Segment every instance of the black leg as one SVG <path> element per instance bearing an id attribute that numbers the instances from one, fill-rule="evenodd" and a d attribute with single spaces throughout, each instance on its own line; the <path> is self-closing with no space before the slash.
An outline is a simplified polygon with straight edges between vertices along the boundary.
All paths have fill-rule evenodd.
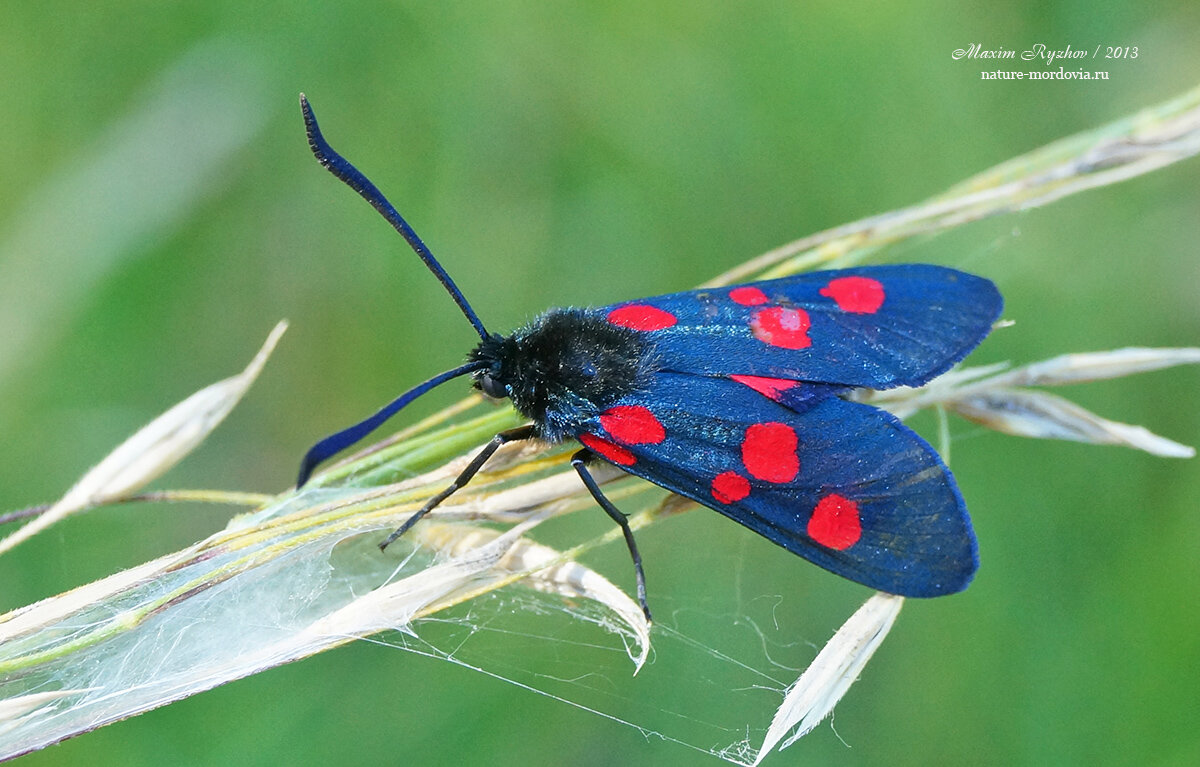
<path id="1" fill-rule="evenodd" d="M 499 433 L 482 449 L 451 484 L 432 498 L 380 544 L 379 548 L 383 550 L 394 541 L 410 529 L 413 525 L 455 492 L 466 485 L 500 447 L 509 442 L 527 440 L 534 437 L 533 425 L 527 425 Z"/>
<path id="2" fill-rule="evenodd" d="M 615 507 L 604 495 L 584 464 L 593 459 L 593 454 L 587 450 L 581 450 L 573 455 L 571 462 L 583 482 L 595 500 L 621 528 L 635 568 L 638 601 L 648 622 L 653 620 L 647 603 L 645 579 L 641 558 L 625 514 Z"/>

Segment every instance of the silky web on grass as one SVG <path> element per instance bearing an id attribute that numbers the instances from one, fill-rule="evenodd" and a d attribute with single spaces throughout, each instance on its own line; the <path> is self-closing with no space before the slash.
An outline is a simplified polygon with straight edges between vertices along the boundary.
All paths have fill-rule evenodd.
<path id="1" fill-rule="evenodd" d="M 0 626 L 0 692 L 11 708 L 0 735 L 0 754 L 13 755 L 359 637 L 394 627 L 377 640 L 459 663 L 627 723 L 647 733 L 746 762 L 752 755 L 748 723 L 767 721 L 794 669 L 770 664 L 763 656 L 764 636 L 748 615 L 706 615 L 685 608 L 655 631 L 659 657 L 649 673 L 634 677 L 650 650 L 638 604 L 593 572 L 571 561 L 552 565 L 557 553 L 520 537 L 555 511 L 552 503 L 503 533 L 451 523 L 424 524 L 382 557 L 375 546 L 390 524 L 364 522 L 353 506 L 364 493 L 319 491 L 330 514 L 298 533 L 295 517 L 269 508 L 252 516 L 277 523 L 246 525 L 181 552 L 11 615 Z M 700 639 L 707 634 L 728 635 L 730 622 L 741 627 L 740 640 L 720 652 Z M 664 684 L 676 703 L 669 711 L 644 704 Z M 498 581 L 551 565 L 535 576 L 492 591 Z M 762 603 L 760 621 L 769 621 L 770 603 Z M 688 634 L 667 627 L 687 623 Z"/>
<path id="2" fill-rule="evenodd" d="M 485 530 L 455 537 L 460 552 L 432 556 L 433 546 L 421 546 L 421 535 L 438 535 L 438 526 L 430 526 L 395 554 L 380 556 L 376 544 L 390 523 L 355 519 L 354 493 L 324 493 L 328 516 L 299 523 L 293 515 L 214 536 L 192 548 L 13 613 L 0 622 L 0 696 L 14 706 L 0 736 L 0 755 L 11 756 L 388 627 L 412 630 L 413 619 L 513 575 L 515 567 L 550 565 L 554 554 L 519 538 L 551 512 L 548 508 L 503 533 Z M 649 645 L 644 625 L 623 622 L 623 616 L 640 621 L 639 607 L 596 574 L 561 564 L 543 573 L 544 588 L 585 600 L 605 600 L 609 613 L 603 625 L 617 633 L 634 669 L 644 658 Z"/>
<path id="3" fill-rule="evenodd" d="M 778 625 L 771 598 L 751 599 L 729 610 L 670 604 L 670 594 L 654 595 L 660 615 L 651 655 L 646 625 L 634 600 L 580 561 L 591 549 L 621 540 L 616 528 L 562 552 L 530 540 L 526 534 L 559 514 L 593 506 L 566 463 L 568 452 L 512 444 L 499 451 L 483 472 L 382 557 L 375 544 L 457 474 L 481 443 L 520 420 L 509 408 L 478 412 L 474 397 L 328 469 L 300 493 L 285 493 L 196 545 L 0 617 L 0 760 L 364 636 L 480 670 L 637 728 L 647 736 L 674 741 L 746 765 L 795 740 L 828 715 L 888 632 L 903 601 L 883 594 L 868 599 L 819 652 L 803 642 L 815 629 Z M 1048 146 L 979 176 L 929 203 L 831 230 L 779 249 L 716 282 L 773 269 L 774 277 L 811 267 L 855 264 L 883 245 L 995 214 L 1027 208 L 1169 164 L 1200 151 L 1200 89 L 1137 115 Z M 864 399 L 902 416 L 935 405 L 1008 433 L 1132 446 L 1161 455 L 1187 457 L 1192 448 L 1100 417 L 1036 389 L 1200 361 L 1197 349 L 1133 349 L 1058 358 L 1011 371 L 1002 366 L 954 371 L 924 387 L 864 395 Z M 613 472 L 598 477 L 624 509 L 644 509 L 629 520 L 635 531 L 691 505 L 672 496 L 657 502 L 632 502 L 648 486 Z M 182 455 L 150 441 L 127 464 L 141 466 L 137 481 L 119 483 L 130 494 Z M 83 500 L 100 505 L 117 501 L 101 486 Z M 511 524 L 503 533 L 478 522 Z M 668 708 L 646 700 L 671 700 Z"/>

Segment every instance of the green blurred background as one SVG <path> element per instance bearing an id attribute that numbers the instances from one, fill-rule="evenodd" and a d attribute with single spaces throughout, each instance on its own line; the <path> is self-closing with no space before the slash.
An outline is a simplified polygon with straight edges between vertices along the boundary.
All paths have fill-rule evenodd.
<path id="1" fill-rule="evenodd" d="M 50 501 L 131 431 L 191 391 L 240 369 L 279 317 L 293 325 L 251 395 L 197 453 L 155 486 L 283 490 L 309 442 L 366 414 L 404 388 L 456 363 L 474 338 L 450 302 L 374 212 L 314 165 L 304 143 L 295 95 L 308 93 L 332 142 L 377 181 L 432 246 L 492 328 L 508 328 L 548 305 L 601 303 L 686 288 L 767 249 L 813 231 L 916 202 L 997 162 L 1168 98 L 1197 84 L 1199 6 L 1192 2 L 1024 3 L 544 3 L 56 2 L 8 4 L 0 31 L 0 429 L 0 508 Z M 984 568 L 966 594 L 908 605 L 893 633 L 829 724 L 766 764 L 1200 764 L 1200 518 L 1197 462 L 1160 459 L 1120 449 L 1013 439 L 955 421 L 953 463 L 979 532 Z M 703 755 L 460 667 L 361 642 L 120 723 L 26 758 L 32 764 L 509 764 L 720 763 Z M 1194 160 L 1124 184 L 894 249 L 889 259 L 943 262 L 996 279 L 1016 327 L 994 334 L 972 361 L 1031 361 L 1069 351 L 1200 343 L 1200 165 Z M 738 605 L 768 594 L 819 645 L 868 593 L 812 567 L 712 514 L 694 513 L 652 528 L 640 539 L 656 601 L 738 615 Z M 0 560 L 0 610 L 16 607 L 188 544 L 225 524 L 228 508 L 143 506 L 107 510 L 62 524 Z M 1200 371 L 1191 368 L 1086 386 L 1064 393 L 1102 414 L 1200 444 Z M 981 62 L 953 61 L 950 53 L 977 41 L 990 48 L 1138 46 L 1138 59 L 1083 65 L 1112 72 L 1110 81 L 980 82 Z M 615 555 L 602 561 L 620 583 L 628 564 Z M 415 409 L 425 413 L 459 394 L 443 391 Z"/>

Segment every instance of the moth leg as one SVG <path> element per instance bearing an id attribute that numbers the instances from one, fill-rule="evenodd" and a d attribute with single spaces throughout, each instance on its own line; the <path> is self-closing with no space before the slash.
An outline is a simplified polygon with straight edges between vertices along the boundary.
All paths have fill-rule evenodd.
<path id="1" fill-rule="evenodd" d="M 587 449 L 576 452 L 570 462 L 595 500 L 621 528 L 635 568 L 638 601 L 648 622 L 653 620 L 647 603 L 645 579 L 641 557 L 625 514 L 615 507 L 606 497 L 586 467 L 586 463 L 594 459 L 594 454 Z"/>
<path id="2" fill-rule="evenodd" d="M 466 485 L 500 447 L 508 442 L 528 440 L 534 437 L 534 429 L 531 424 L 498 433 L 472 460 L 451 484 L 434 496 L 419 510 L 410 517 L 397 529 L 390 534 L 378 547 L 383 550 L 406 532 L 417 522 L 452 494 Z"/>

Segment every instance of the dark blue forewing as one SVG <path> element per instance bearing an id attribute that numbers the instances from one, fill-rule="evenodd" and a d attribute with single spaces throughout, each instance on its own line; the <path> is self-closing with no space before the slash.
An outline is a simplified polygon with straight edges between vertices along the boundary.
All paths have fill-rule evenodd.
<path id="1" fill-rule="evenodd" d="M 931 446 L 888 413 L 834 396 L 836 387 L 804 384 L 803 412 L 796 412 L 743 383 L 725 378 L 659 373 L 646 393 L 630 396 L 589 422 L 579 439 L 592 450 L 627 471 L 716 510 L 795 553 L 843 577 L 886 592 L 908 596 L 929 597 L 962 591 L 970 581 L 978 565 L 976 542 L 962 498 L 951 475 Z"/>
<path id="2" fill-rule="evenodd" d="M 743 374 L 883 389 L 903 385 L 917 386 L 952 367 L 984 338 L 1001 312 L 1002 298 L 989 280 L 950 269 L 931 265 L 893 265 L 817 272 L 726 288 L 705 289 L 637 300 L 600 309 L 613 323 L 645 332 L 668 371 L 708 375 Z"/>

